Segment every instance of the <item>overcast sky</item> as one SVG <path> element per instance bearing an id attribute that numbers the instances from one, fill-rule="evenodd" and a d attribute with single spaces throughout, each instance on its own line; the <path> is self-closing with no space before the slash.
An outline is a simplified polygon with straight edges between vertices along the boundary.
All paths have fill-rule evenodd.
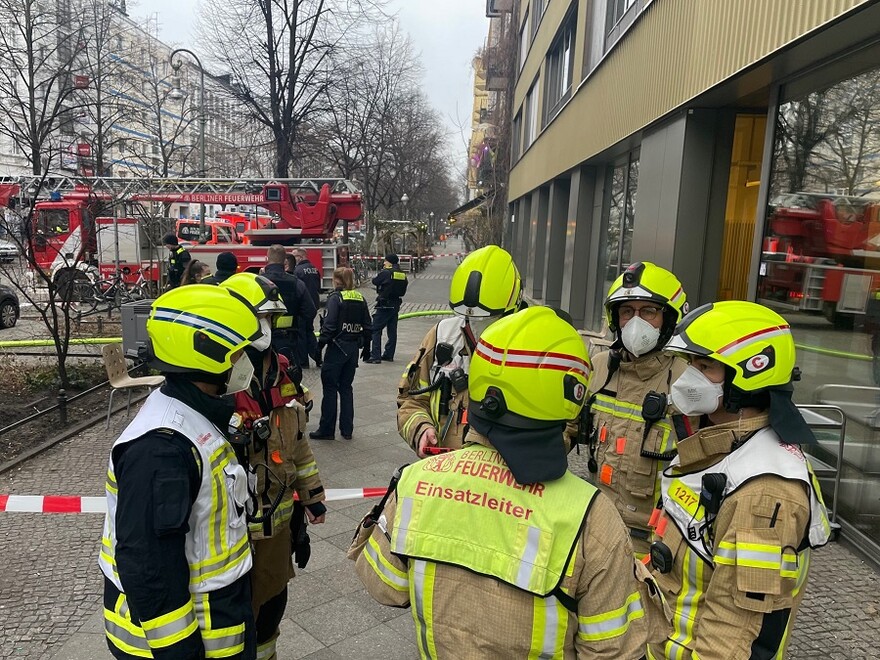
<path id="1" fill-rule="evenodd" d="M 398 14 L 404 31 L 408 32 L 421 59 L 425 73 L 423 87 L 433 105 L 442 115 L 450 133 L 450 145 L 460 157 L 462 166 L 466 158 L 466 148 L 460 134 L 460 124 L 469 129 L 473 85 L 472 57 L 485 40 L 488 27 L 484 0 L 388 0 L 388 10 Z M 195 25 L 198 0 L 134 0 L 129 3 L 129 13 L 134 17 L 153 15 L 157 17 L 161 38 L 166 42 L 189 47 L 199 53 L 192 34 Z"/>

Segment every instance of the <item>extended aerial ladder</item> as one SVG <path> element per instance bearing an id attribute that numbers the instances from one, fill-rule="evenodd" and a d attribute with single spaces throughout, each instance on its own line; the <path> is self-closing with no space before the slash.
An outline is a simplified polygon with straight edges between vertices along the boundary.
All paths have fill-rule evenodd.
<path id="1" fill-rule="evenodd" d="M 0 177 L 0 206 L 9 206 L 10 199 L 26 195 L 30 200 L 45 199 L 52 201 L 74 196 L 84 200 L 100 201 L 106 206 L 121 205 L 121 215 L 143 215 L 135 209 L 146 202 L 170 204 L 179 203 L 227 206 L 258 206 L 278 215 L 271 228 L 249 231 L 251 242 L 284 242 L 288 237 L 317 238 L 331 238 L 338 221 L 351 222 L 360 219 L 363 209 L 361 192 L 353 181 L 339 178 L 227 179 L 82 177 L 67 176 L 51 177 L 24 175 L 12 177 Z"/>
<path id="2" fill-rule="evenodd" d="M 97 266 L 104 275 L 126 268 L 133 272 L 147 261 L 146 253 L 150 251 L 149 263 L 155 263 L 162 231 L 156 234 L 156 220 L 166 217 L 171 204 L 200 204 L 226 207 L 259 207 L 271 213 L 269 224 L 246 230 L 248 244 L 216 245 L 195 245 L 189 248 L 193 255 L 213 264 L 218 250 L 235 252 L 241 268 L 257 269 L 265 265 L 266 245 L 305 246 L 328 286 L 332 287 L 332 269 L 347 259 L 347 246 L 325 245 L 323 239 L 331 238 L 338 223 L 360 220 L 363 211 L 362 196 L 355 183 L 337 178 L 245 179 L 132 178 L 23 175 L 14 177 L 0 177 L 0 206 L 33 206 L 28 241 L 35 266 L 55 277 L 59 271 L 89 264 Z M 148 225 L 152 229 L 149 238 L 143 234 Z M 158 211 L 152 205 L 163 205 Z"/>

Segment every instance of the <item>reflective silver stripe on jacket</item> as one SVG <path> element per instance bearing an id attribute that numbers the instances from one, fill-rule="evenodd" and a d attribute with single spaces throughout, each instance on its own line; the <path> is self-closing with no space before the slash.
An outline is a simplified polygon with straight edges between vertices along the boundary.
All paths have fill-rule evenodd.
<path id="1" fill-rule="evenodd" d="M 145 628 L 141 625 L 147 639 L 153 642 L 158 642 L 165 641 L 172 636 L 181 633 L 189 627 L 196 624 L 196 618 L 194 610 L 190 609 L 183 617 L 162 625 L 152 628 Z"/>
<path id="2" fill-rule="evenodd" d="M 421 648 L 424 654 L 423 657 L 430 658 L 430 651 L 428 635 L 428 625 L 425 614 L 425 583 L 426 579 L 425 572 L 427 564 L 424 560 L 415 560 L 413 568 L 413 584 L 414 598 L 412 604 L 416 615 L 417 633 L 419 637 Z"/>
<path id="3" fill-rule="evenodd" d="M 385 566 L 374 545 L 369 543 L 365 546 L 364 550 L 372 561 L 375 568 L 389 581 L 405 590 L 409 587 L 409 582 L 407 578 L 403 578 L 389 570 L 387 566 Z"/>
<path id="4" fill-rule="evenodd" d="M 400 554 L 405 554 L 406 539 L 411 521 L 413 506 L 413 499 L 405 496 L 399 503 L 399 522 L 393 531 L 394 552 Z"/>
<path id="5" fill-rule="evenodd" d="M 516 586 L 527 591 L 529 588 L 538 554 L 541 540 L 541 530 L 536 527 L 529 527 L 527 535 L 526 546 L 524 550 L 515 581 Z"/>

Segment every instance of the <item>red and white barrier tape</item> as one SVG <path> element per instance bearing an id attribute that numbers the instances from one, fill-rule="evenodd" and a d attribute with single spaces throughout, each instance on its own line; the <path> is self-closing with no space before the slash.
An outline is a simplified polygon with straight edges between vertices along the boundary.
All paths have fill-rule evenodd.
<path id="1" fill-rule="evenodd" d="M 447 253 L 428 255 L 426 255 L 422 258 L 427 259 L 433 259 L 442 257 L 461 256 L 465 256 L 469 254 L 468 252 L 460 252 L 456 253 Z"/>
<path id="2" fill-rule="evenodd" d="M 457 252 L 455 253 L 427 254 L 422 257 L 424 259 L 433 259 L 442 257 L 463 256 L 467 256 L 470 252 Z M 384 260 L 384 257 L 378 256 L 361 256 L 357 259 L 380 261 Z M 418 258 L 408 255 L 400 255 L 400 257 L 403 261 L 407 261 Z"/>
<path id="3" fill-rule="evenodd" d="M 39 513 L 106 513 L 106 502 L 105 497 L 60 496 L 18 495 L 0 495 L 0 512 Z M 370 488 L 327 489 L 325 501 L 338 501 L 380 497 L 384 495 L 387 489 L 383 487 Z"/>

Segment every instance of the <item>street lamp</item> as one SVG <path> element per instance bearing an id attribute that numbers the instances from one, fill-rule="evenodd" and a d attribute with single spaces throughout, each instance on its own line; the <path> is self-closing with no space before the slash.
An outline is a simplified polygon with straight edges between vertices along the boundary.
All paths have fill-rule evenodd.
<path id="1" fill-rule="evenodd" d="M 182 61 L 179 56 L 175 64 L 175 56 L 185 53 L 191 56 L 195 61 L 200 73 L 199 145 L 200 149 L 200 174 L 204 178 L 206 166 L 205 126 L 207 120 L 205 102 L 205 72 L 201 62 L 197 55 L 189 49 L 183 48 L 177 48 L 170 54 L 170 62 L 175 74 L 172 80 L 173 88 L 168 97 L 174 100 L 182 100 L 184 95 L 180 88 L 179 71 L 182 65 Z M 206 243 L 207 237 L 204 202 L 199 203 L 199 217 L 200 223 L 199 228 L 199 243 Z"/>
<path id="2" fill-rule="evenodd" d="M 408 221 L 408 208 L 409 196 L 404 192 L 400 200 L 404 207 L 404 221 Z"/>
<path id="3" fill-rule="evenodd" d="M 430 235 L 432 242 L 435 237 L 436 231 L 434 221 L 435 214 L 432 210 L 428 215 L 429 219 L 428 227 Z"/>

